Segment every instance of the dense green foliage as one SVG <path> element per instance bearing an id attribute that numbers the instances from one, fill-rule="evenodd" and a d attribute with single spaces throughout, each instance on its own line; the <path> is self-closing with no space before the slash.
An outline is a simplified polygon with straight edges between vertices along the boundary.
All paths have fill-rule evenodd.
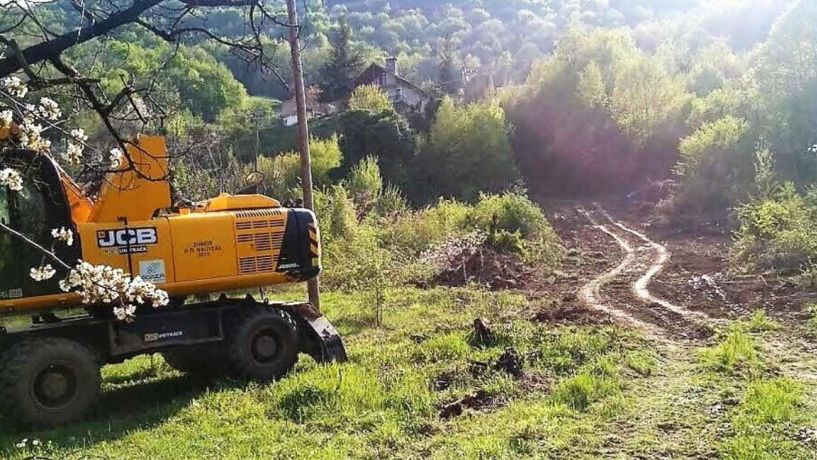
<path id="1" fill-rule="evenodd" d="M 364 85 L 355 89 L 351 94 L 348 105 L 349 109 L 353 111 L 367 111 L 377 113 L 388 111 L 394 111 L 393 105 L 387 94 L 383 90 L 376 86 L 370 85 Z"/>
<path id="2" fill-rule="evenodd" d="M 552 56 L 536 66 L 528 80 L 528 86 L 512 98 L 510 110 L 516 129 L 515 144 L 520 160 L 532 181 L 551 191 L 581 193 L 630 187 L 639 176 L 665 174 L 676 158 L 677 139 L 684 134 L 683 124 L 692 96 L 685 86 L 683 78 L 666 67 L 658 54 L 650 54 L 639 48 L 631 34 L 621 31 L 601 31 L 589 34 L 577 29 L 562 40 Z"/>
<path id="3" fill-rule="evenodd" d="M 419 158 L 419 176 L 426 178 L 426 190 L 433 194 L 425 200 L 439 195 L 473 201 L 481 191 L 496 192 L 509 188 L 519 177 L 510 144 L 508 123 L 503 109 L 492 103 L 477 103 L 458 108 L 451 99 L 445 99 L 439 107 L 435 121 L 427 138 L 421 147 Z"/>

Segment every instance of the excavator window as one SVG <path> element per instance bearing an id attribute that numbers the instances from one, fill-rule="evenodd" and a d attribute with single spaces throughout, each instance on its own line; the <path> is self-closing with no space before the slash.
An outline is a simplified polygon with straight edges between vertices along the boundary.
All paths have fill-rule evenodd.
<path id="1" fill-rule="evenodd" d="M 22 296 L 22 281 L 17 260 L 17 250 L 12 236 L 6 232 L 0 232 L 0 300 L 4 300 L 11 299 Z M 0 221 L 5 225 L 11 226 L 8 196 L 8 190 L 4 187 L 0 187 Z"/>
<path id="2" fill-rule="evenodd" d="M 30 237 L 39 243 L 50 246 L 46 240 L 48 231 L 45 227 L 47 218 L 45 206 L 45 198 L 43 192 L 31 182 L 24 183 L 24 188 L 19 192 L 15 193 L 10 196 L 11 216 L 13 223 L 13 228 Z"/>
<path id="3" fill-rule="evenodd" d="M 10 221 L 9 208 L 7 198 L 7 190 L 4 188 L 0 188 L 0 223 L 5 225 L 9 225 Z"/>

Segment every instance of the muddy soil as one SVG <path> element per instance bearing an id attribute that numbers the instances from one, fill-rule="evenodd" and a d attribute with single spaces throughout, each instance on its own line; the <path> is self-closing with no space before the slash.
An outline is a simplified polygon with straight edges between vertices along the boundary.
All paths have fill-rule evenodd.
<path id="1" fill-rule="evenodd" d="M 523 261 L 515 254 L 503 254 L 485 246 L 479 253 L 465 255 L 451 263 L 453 268 L 445 270 L 432 280 L 432 284 L 451 287 L 460 287 L 470 283 L 480 284 L 492 289 L 519 289 L 531 282 L 534 277 L 535 270 L 525 265 Z"/>
<path id="2" fill-rule="evenodd" d="M 543 205 L 567 250 L 563 271 L 547 279 L 533 280 L 526 289 L 532 299 L 544 297 L 544 293 L 561 300 L 542 307 L 536 315 L 539 320 L 552 322 L 577 320 L 582 311 L 595 311 L 586 321 L 598 321 L 600 315 L 612 321 L 630 323 L 651 331 L 679 338 L 699 339 L 709 337 L 713 329 L 727 320 L 744 316 L 758 309 L 763 309 L 772 317 L 786 322 L 806 320 L 806 305 L 817 298 L 816 294 L 804 292 L 789 281 L 759 276 L 739 276 L 728 271 L 730 235 L 721 229 L 704 229 L 698 233 L 680 232 L 655 225 L 651 206 L 645 203 L 595 202 L 564 202 L 544 201 Z"/>

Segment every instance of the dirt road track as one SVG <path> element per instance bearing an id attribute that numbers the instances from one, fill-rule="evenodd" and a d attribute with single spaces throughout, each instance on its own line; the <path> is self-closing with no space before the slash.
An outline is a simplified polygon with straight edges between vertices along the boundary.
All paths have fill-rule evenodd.
<path id="1" fill-rule="evenodd" d="M 586 306 L 602 311 L 615 319 L 637 325 L 651 332 L 666 330 L 682 330 L 687 329 L 703 331 L 716 324 L 716 320 L 703 313 L 694 311 L 653 295 L 649 289 L 650 283 L 664 268 L 672 256 L 666 247 L 652 240 L 646 235 L 613 218 L 606 210 L 597 205 L 591 211 L 580 207 L 578 211 L 590 222 L 593 227 L 609 236 L 619 247 L 624 254 L 624 258 L 618 266 L 591 280 L 580 289 L 579 297 Z M 615 295 L 605 295 L 606 286 L 627 284 L 632 295 L 632 300 Z"/>
<path id="2" fill-rule="evenodd" d="M 623 239 L 604 225 L 599 224 L 589 211 L 581 209 L 578 211 L 587 218 L 594 227 L 608 235 L 617 242 L 626 255 L 618 266 L 585 284 L 579 291 L 579 297 L 585 305 L 603 312 L 618 320 L 634 324 L 647 329 L 653 329 L 652 325 L 641 320 L 619 308 L 604 303 L 602 299 L 601 289 L 606 285 L 613 281 L 631 267 L 636 260 L 636 256 L 635 252 L 626 240 Z"/>

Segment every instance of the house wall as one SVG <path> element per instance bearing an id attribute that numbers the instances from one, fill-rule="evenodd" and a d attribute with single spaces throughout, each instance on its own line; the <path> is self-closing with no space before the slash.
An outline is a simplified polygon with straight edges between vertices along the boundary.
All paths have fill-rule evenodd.
<path id="1" fill-rule="evenodd" d="M 410 87 L 402 87 L 402 102 L 413 107 L 418 107 L 422 110 L 426 109 L 425 108 L 425 104 L 427 100 L 424 96 L 414 89 Z"/>

